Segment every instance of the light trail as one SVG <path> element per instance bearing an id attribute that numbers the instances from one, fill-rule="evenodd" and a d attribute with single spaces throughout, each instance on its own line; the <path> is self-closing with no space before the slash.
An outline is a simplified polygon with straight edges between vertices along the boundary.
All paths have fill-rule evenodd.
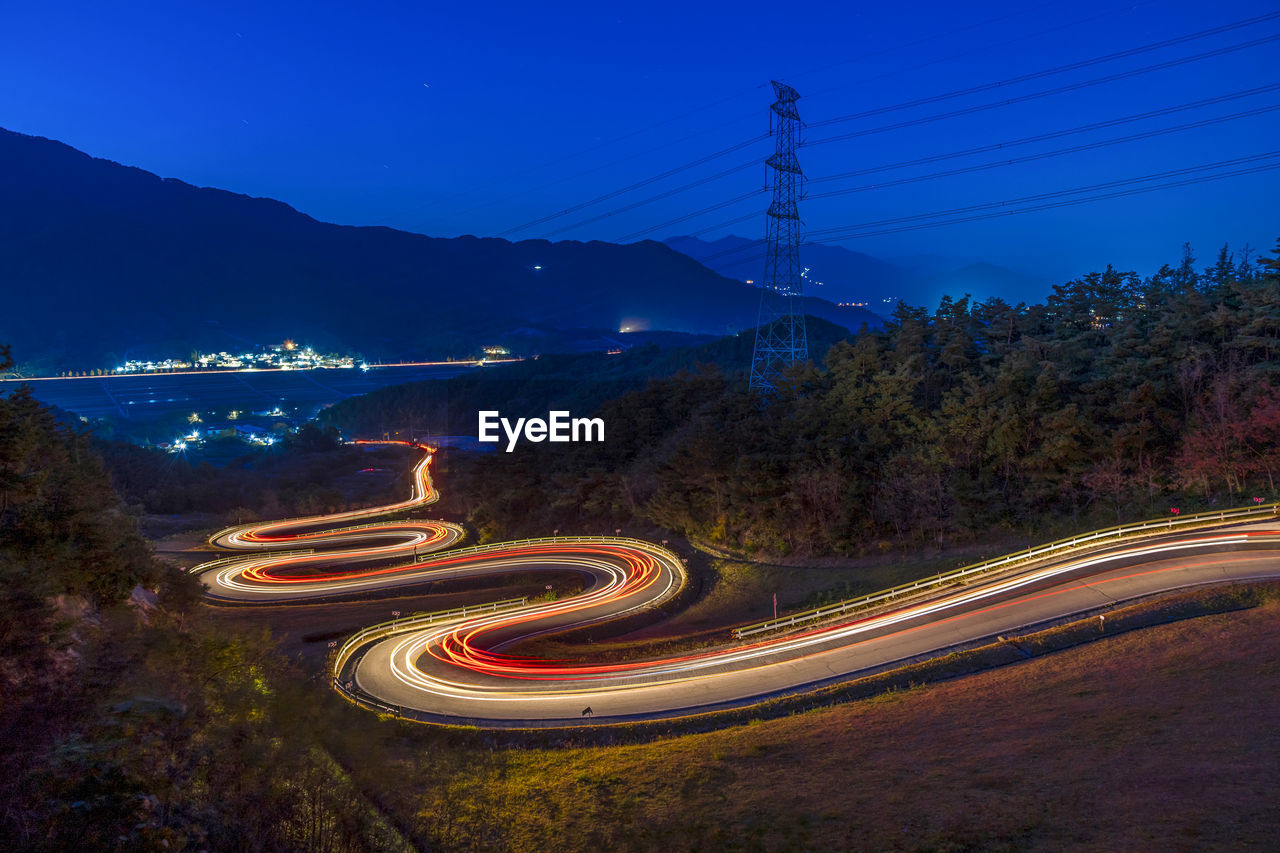
<path id="1" fill-rule="evenodd" d="M 429 505 L 439 497 L 429 477 L 433 448 L 401 442 L 369 442 L 417 447 L 424 454 L 414 467 L 411 498 L 385 507 L 229 528 L 211 539 L 217 545 L 261 552 L 195 568 L 212 596 L 229 600 L 287 602 L 410 586 L 443 579 L 549 571 L 574 572 L 589 578 L 585 591 L 568 598 L 386 632 L 361 647 L 342 686 L 399 711 L 411 710 L 428 719 L 483 725 L 563 725 L 585 713 L 610 720 L 679 716 L 798 691 L 1008 631 L 1170 589 L 1228 581 L 1280 577 L 1280 530 L 1270 521 L 1230 530 L 1169 535 L 1137 544 L 1101 546 L 1096 552 L 1020 569 L 878 613 L 850 615 L 841 621 L 767 639 L 654 660 L 607 663 L 540 659 L 505 653 L 531 637 L 597 624 L 657 606 L 674 595 L 686 580 L 682 561 L 667 550 L 639 540 L 603 537 L 559 537 L 444 551 L 463 535 L 457 526 L 428 520 L 372 523 L 355 530 L 341 525 Z M 271 555 L 270 550 L 301 545 L 335 550 Z M 408 550 L 425 552 L 406 562 Z"/>

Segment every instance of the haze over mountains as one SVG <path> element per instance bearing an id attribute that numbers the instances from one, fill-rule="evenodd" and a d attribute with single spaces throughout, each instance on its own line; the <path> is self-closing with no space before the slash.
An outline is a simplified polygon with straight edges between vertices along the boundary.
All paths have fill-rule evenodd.
<path id="1" fill-rule="evenodd" d="M 101 368 L 126 358 L 267 344 L 289 337 L 323 348 L 351 350 L 371 359 L 439 358 L 475 354 L 483 344 L 507 343 L 529 353 L 605 340 L 621 328 L 721 335 L 757 324 L 758 290 L 720 275 L 657 241 L 629 245 L 467 238 L 439 239 L 382 227 L 353 227 L 319 222 L 281 202 L 204 188 L 90 156 L 59 142 L 0 129 L 0 282 L 4 295 L 0 342 L 12 342 L 17 359 L 43 370 Z M 872 313 L 810 298 L 807 312 L 851 329 L 880 322 Z"/>
<path id="2" fill-rule="evenodd" d="M 958 298 L 967 293 L 979 300 L 997 296 L 1013 304 L 1043 300 L 1049 289 L 1048 281 L 979 260 L 953 259 L 927 254 L 885 260 L 835 245 L 807 242 L 800 247 L 801 263 L 809 268 L 806 293 L 838 303 L 867 303 L 868 309 L 887 315 L 898 300 L 933 308 L 944 294 Z M 710 242 L 693 237 L 681 236 L 664 239 L 665 244 L 701 262 L 725 276 L 743 281 L 760 281 L 764 267 L 764 247 L 759 241 L 733 235 Z"/>

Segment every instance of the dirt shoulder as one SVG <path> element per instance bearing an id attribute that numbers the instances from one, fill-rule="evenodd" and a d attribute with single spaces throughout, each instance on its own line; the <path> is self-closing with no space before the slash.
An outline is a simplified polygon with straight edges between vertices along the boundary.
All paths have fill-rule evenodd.
<path id="1" fill-rule="evenodd" d="M 1266 849 L 1280 834 L 1280 665 L 1280 601 L 1273 597 L 1260 606 L 1144 628 L 973 675 L 774 719 L 625 746 L 491 750 L 481 744 L 447 747 L 447 736 L 429 727 L 386 723 L 380 729 L 401 757 L 380 768 L 379 790 L 428 839 L 461 849 L 480 841 L 486 849 L 762 849 L 1027 850 L 1100 849 Z M 411 756 L 429 747 L 449 755 L 447 780 Z"/>

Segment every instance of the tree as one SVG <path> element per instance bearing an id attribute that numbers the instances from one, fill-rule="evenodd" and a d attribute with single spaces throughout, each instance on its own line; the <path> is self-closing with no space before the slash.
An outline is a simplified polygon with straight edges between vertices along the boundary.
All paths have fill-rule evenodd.
<path id="1" fill-rule="evenodd" d="M 1275 247 L 1272 252 L 1273 257 L 1259 259 L 1259 266 L 1264 274 L 1276 278 L 1280 278 L 1280 238 L 1277 238 L 1277 242 Z"/>
<path id="2" fill-rule="evenodd" d="M 298 428 L 296 432 L 285 437 L 285 443 L 287 447 L 305 452 L 322 452 L 334 449 L 341 445 L 341 438 L 337 428 L 331 425 L 327 425 L 322 428 L 314 422 L 308 421 Z"/>

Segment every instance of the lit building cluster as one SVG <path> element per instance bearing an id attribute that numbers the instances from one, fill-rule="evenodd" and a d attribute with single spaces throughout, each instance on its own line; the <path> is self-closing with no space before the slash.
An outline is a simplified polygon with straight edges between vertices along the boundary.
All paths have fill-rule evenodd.
<path id="1" fill-rule="evenodd" d="M 310 346 L 299 348 L 290 340 L 258 352 L 231 353 L 224 351 L 213 353 L 195 354 L 194 361 L 167 359 L 159 361 L 130 360 L 113 370 L 117 374 L 167 372 L 198 369 L 253 370 L 275 369 L 282 370 L 307 370 L 321 368 L 354 368 L 354 359 L 349 356 L 316 353 Z"/>
<path id="2" fill-rule="evenodd" d="M 129 373 L 162 372 L 191 369 L 195 366 L 190 362 L 171 359 L 165 359 L 161 361 L 131 360 L 114 369 L 114 373 Z"/>
<path id="3" fill-rule="evenodd" d="M 237 410 L 227 412 L 225 421 L 207 421 L 194 411 L 187 419 L 190 429 L 170 442 L 160 442 L 157 446 L 172 453 L 177 453 L 202 447 L 209 441 L 224 439 L 234 439 L 250 445 L 263 446 L 274 446 L 297 427 L 295 421 L 278 406 L 268 411 L 251 413 L 257 423 L 243 423 L 244 412 Z"/>

